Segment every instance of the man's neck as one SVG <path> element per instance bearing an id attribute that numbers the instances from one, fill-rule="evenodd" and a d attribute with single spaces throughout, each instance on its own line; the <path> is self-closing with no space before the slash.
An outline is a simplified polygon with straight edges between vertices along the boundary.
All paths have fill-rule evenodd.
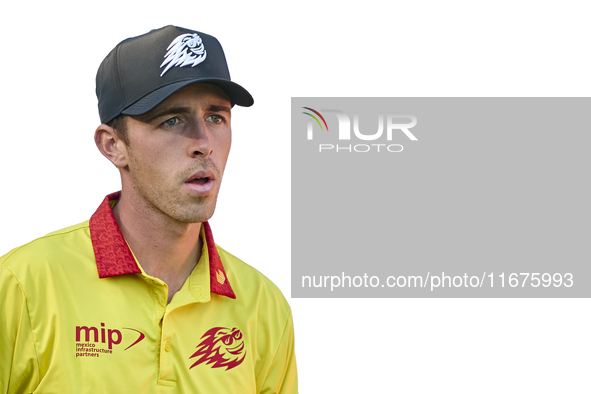
<path id="1" fill-rule="evenodd" d="M 172 300 L 173 295 L 181 288 L 197 263 L 201 255 L 202 241 L 200 237 L 201 223 L 179 223 L 156 211 L 131 202 L 122 194 L 120 199 L 113 209 L 115 217 L 124 237 L 144 271 L 149 275 L 160 279 L 168 285 L 168 303 Z"/>

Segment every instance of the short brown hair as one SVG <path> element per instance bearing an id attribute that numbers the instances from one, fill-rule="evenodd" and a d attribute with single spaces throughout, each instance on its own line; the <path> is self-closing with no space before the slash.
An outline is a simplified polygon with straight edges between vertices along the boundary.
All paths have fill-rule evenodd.
<path id="1" fill-rule="evenodd" d="M 127 135 L 126 120 L 126 115 L 120 115 L 108 123 L 108 126 L 112 127 L 114 130 L 117 136 L 127 145 L 129 145 L 129 140 Z"/>

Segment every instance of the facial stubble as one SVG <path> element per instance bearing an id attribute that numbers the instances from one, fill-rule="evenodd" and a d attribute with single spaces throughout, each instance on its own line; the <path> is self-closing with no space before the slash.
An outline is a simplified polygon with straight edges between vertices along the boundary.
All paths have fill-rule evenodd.
<path id="1" fill-rule="evenodd" d="M 188 170 L 184 171 L 178 175 L 165 174 L 166 176 L 160 179 L 148 179 L 148 174 L 161 173 L 157 171 L 153 171 L 140 160 L 132 147 L 128 145 L 129 158 L 128 171 L 136 194 L 147 208 L 158 215 L 163 215 L 179 223 L 202 223 L 210 219 L 214 213 L 223 174 L 210 158 L 197 158 L 195 164 Z M 214 189 L 208 196 L 196 196 L 183 193 L 182 189 L 186 180 L 199 170 L 210 170 L 214 173 L 215 179 Z"/>

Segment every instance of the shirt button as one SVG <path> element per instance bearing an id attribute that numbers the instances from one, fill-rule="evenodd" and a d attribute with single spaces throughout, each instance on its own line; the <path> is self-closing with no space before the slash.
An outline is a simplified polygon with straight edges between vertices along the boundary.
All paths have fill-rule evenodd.
<path id="1" fill-rule="evenodd" d="M 171 347 L 171 345 L 170 341 L 167 341 L 165 345 L 165 351 L 168 352 L 170 351 Z"/>

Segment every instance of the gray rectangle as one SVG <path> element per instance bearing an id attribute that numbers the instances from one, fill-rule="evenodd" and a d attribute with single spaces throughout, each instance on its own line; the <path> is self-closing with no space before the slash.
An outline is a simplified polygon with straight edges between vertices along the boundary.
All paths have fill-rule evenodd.
<path id="1" fill-rule="evenodd" d="M 588 179 L 590 164 L 588 149 L 590 142 L 589 98 L 292 98 L 292 297 L 591 297 L 589 235 L 591 193 Z"/>

